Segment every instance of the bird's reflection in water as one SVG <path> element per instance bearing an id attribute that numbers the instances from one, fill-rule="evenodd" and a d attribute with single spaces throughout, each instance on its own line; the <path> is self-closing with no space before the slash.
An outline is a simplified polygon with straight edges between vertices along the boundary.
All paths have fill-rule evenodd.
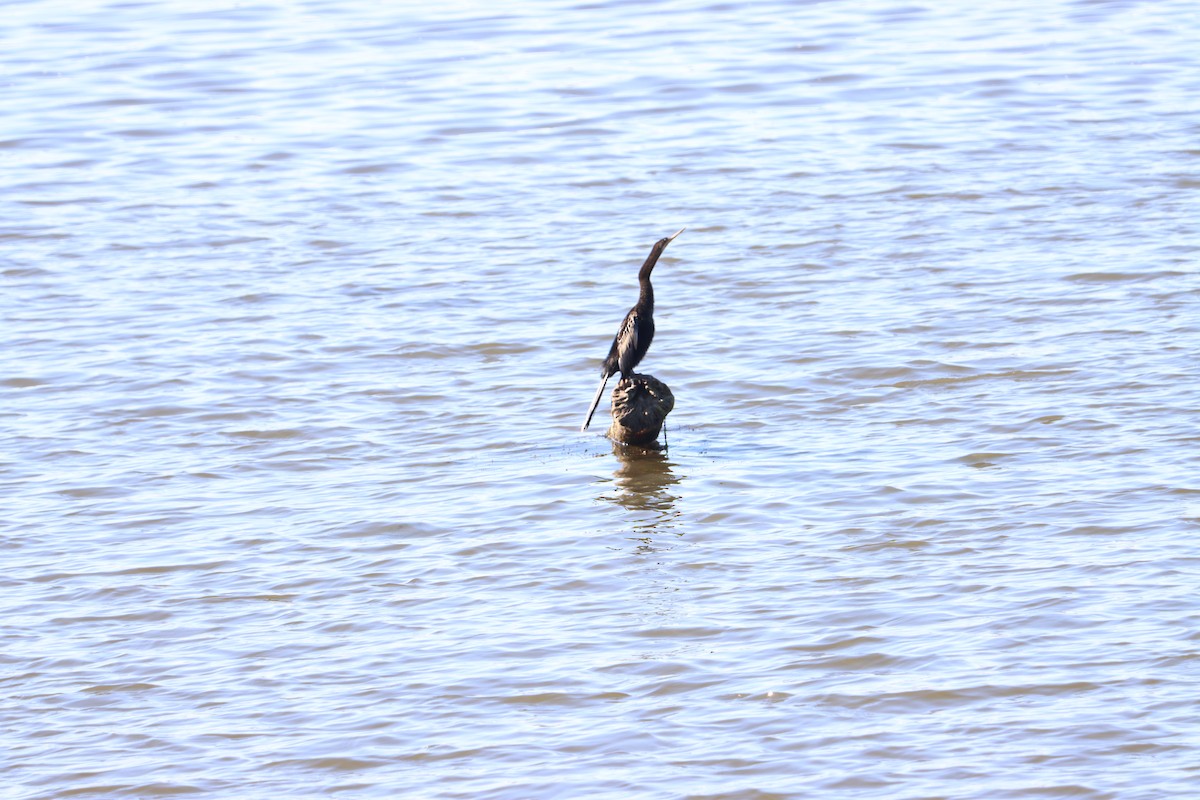
<path id="1" fill-rule="evenodd" d="M 620 464 L 614 472 L 614 492 L 604 498 L 640 515 L 641 520 L 633 526 L 634 539 L 638 541 L 637 552 L 646 553 L 656 550 L 654 539 L 668 533 L 680 536 L 681 532 L 674 530 L 679 513 L 675 507 L 678 496 L 671 489 L 682 481 L 673 471 L 673 464 L 662 450 L 620 444 L 613 442 L 613 452 Z"/>

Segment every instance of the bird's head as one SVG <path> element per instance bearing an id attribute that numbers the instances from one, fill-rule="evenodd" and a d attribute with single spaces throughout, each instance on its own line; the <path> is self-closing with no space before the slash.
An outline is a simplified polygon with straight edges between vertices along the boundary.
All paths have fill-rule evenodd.
<path id="1" fill-rule="evenodd" d="M 672 241 L 680 235 L 687 227 L 681 229 L 671 236 L 661 239 L 657 242 L 657 246 L 660 252 Z"/>
<path id="2" fill-rule="evenodd" d="M 655 260 L 660 256 L 665 249 L 667 245 L 680 235 L 687 228 L 683 228 L 669 237 L 665 237 L 657 241 L 652 248 L 651 258 Z"/>
<path id="3" fill-rule="evenodd" d="M 639 273 L 639 279 L 643 280 L 648 279 L 657 261 L 668 244 L 681 234 L 687 228 L 684 228 L 669 237 L 662 238 L 655 243 L 649 255 L 643 265 Z"/>

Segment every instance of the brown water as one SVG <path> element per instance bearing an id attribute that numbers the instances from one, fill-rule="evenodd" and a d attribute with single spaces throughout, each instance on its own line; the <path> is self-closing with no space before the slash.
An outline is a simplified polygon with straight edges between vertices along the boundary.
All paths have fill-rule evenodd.
<path id="1" fill-rule="evenodd" d="M 0 300 L 6 344 L 0 357 L 1 746 L 5 797 L 420 798 L 1191 798 L 1200 779 L 1200 483 L 1198 270 L 1200 83 L 1195 4 L 1182 2 L 650 4 L 605 0 L 594 3 L 18 3 L 6 5 L 0 62 Z M 653 241 L 686 225 L 656 270 L 658 338 L 642 366 L 674 389 L 666 455 L 625 454 L 602 438 L 607 401 L 589 435 L 576 433 L 615 326 L 636 296 L 636 269 Z"/>

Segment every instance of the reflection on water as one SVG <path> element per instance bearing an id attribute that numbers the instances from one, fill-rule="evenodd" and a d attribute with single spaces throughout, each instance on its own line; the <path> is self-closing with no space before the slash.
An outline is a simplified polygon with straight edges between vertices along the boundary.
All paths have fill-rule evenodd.
<path id="1" fill-rule="evenodd" d="M 672 471 L 673 464 L 665 452 L 648 448 L 634 447 L 613 443 L 613 452 L 619 463 L 613 475 L 616 492 L 611 498 L 629 511 L 654 511 L 666 517 L 674 515 L 674 506 L 677 496 L 668 489 L 680 483 L 681 478 Z"/>
<path id="2" fill-rule="evenodd" d="M 679 514 L 676 505 L 678 494 L 673 490 L 682 480 L 673 470 L 673 464 L 664 450 L 646 447 L 632 446 L 612 442 L 612 452 L 619 464 L 613 473 L 613 491 L 601 497 L 637 515 L 632 527 L 635 537 L 641 541 L 640 549 L 652 549 L 653 535 L 668 533 L 683 534 L 674 530 Z"/>

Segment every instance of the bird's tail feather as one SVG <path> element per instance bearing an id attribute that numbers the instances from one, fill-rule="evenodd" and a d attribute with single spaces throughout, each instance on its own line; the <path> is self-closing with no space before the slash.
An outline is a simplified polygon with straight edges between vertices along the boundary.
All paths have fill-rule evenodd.
<path id="1" fill-rule="evenodd" d="M 611 376 L 607 374 L 604 375 L 588 410 L 585 421 L 581 427 L 580 432 L 586 431 L 590 423 L 594 413 L 601 399 L 608 380 Z"/>

